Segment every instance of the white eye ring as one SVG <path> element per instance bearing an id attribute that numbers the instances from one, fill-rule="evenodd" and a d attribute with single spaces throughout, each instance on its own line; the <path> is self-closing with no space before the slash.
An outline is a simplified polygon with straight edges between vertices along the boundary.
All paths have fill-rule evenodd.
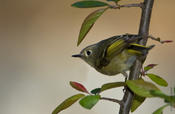
<path id="1" fill-rule="evenodd" d="M 86 56 L 88 56 L 92 54 L 92 50 L 87 50 L 85 53 Z"/>

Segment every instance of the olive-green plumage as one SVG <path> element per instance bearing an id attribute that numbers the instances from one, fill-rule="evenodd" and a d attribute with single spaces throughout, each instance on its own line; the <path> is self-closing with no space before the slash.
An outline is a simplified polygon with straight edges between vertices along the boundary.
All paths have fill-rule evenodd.
<path id="1" fill-rule="evenodd" d="M 118 73 L 126 74 L 125 71 L 129 70 L 134 63 L 138 56 L 141 56 L 147 54 L 150 49 L 154 47 L 154 45 L 147 47 L 137 44 L 136 45 L 136 41 L 142 39 L 141 36 L 137 35 L 125 34 L 126 35 L 115 36 L 101 41 L 95 44 L 88 46 L 81 51 L 80 54 L 74 55 L 71 57 L 79 57 L 94 68 L 99 72 L 103 74 L 111 76 L 113 75 L 120 74 Z"/>

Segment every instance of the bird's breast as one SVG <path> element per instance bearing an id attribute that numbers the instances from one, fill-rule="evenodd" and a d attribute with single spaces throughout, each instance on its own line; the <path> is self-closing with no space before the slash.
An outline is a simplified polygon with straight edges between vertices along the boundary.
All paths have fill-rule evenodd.
<path id="1" fill-rule="evenodd" d="M 131 65 L 132 66 L 136 59 L 136 56 L 134 55 L 128 54 L 127 51 L 123 51 L 122 53 L 117 55 L 110 60 L 109 64 L 105 66 L 100 69 L 96 69 L 103 74 L 111 76 L 116 75 L 120 73 L 124 72 L 130 69 Z"/>

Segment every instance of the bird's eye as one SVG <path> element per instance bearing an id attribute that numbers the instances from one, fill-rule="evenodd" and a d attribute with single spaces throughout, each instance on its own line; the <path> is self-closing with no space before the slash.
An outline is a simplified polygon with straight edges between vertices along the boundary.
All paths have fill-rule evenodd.
<path id="1" fill-rule="evenodd" d="M 86 56 L 88 56 L 92 54 L 92 52 L 93 51 L 89 50 L 87 51 L 86 52 Z"/>

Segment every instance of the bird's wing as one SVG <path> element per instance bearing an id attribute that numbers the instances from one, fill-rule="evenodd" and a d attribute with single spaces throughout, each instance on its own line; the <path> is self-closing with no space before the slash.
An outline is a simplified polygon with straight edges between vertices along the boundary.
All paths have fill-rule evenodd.
<path id="1" fill-rule="evenodd" d="M 104 56 L 108 59 L 110 59 L 114 57 L 118 54 L 122 52 L 123 50 L 128 48 L 128 45 L 129 47 L 131 43 L 135 42 L 139 39 L 141 39 L 141 37 L 137 35 L 129 34 L 125 34 L 127 35 L 122 35 L 115 40 L 114 39 L 112 43 L 111 41 L 111 43 L 106 49 L 106 56 Z"/>
<path id="2" fill-rule="evenodd" d="M 108 65 L 109 61 L 110 62 L 108 58 L 106 58 L 108 48 L 114 43 L 119 41 L 120 42 L 119 40 L 123 37 L 120 36 L 115 36 L 111 37 L 107 39 L 101 41 L 97 44 L 98 46 L 98 54 L 99 52 L 98 58 L 99 62 L 96 63 L 97 68 L 100 69 L 105 66 Z M 112 50 L 112 47 L 116 47 L 114 46 L 113 45 L 110 49 Z"/>
<path id="3" fill-rule="evenodd" d="M 117 55 L 117 54 L 121 53 L 121 50 L 122 52 L 124 48 L 125 49 L 127 45 L 128 44 L 124 41 L 126 40 L 120 39 L 116 41 L 107 48 L 106 53 L 106 57 L 109 58 L 110 58 Z"/>
<path id="4" fill-rule="evenodd" d="M 112 58 L 116 56 L 116 55 L 120 53 L 130 45 L 128 44 L 135 42 L 142 37 L 139 37 L 141 36 L 130 34 L 126 34 L 124 35 L 114 36 L 110 38 L 103 40 L 99 42 L 99 48 L 102 48 L 99 50 L 103 49 L 103 50 L 99 52 L 102 52 L 100 56 L 100 64 L 97 66 L 101 66 L 100 67 L 108 65 L 108 64 Z"/>

